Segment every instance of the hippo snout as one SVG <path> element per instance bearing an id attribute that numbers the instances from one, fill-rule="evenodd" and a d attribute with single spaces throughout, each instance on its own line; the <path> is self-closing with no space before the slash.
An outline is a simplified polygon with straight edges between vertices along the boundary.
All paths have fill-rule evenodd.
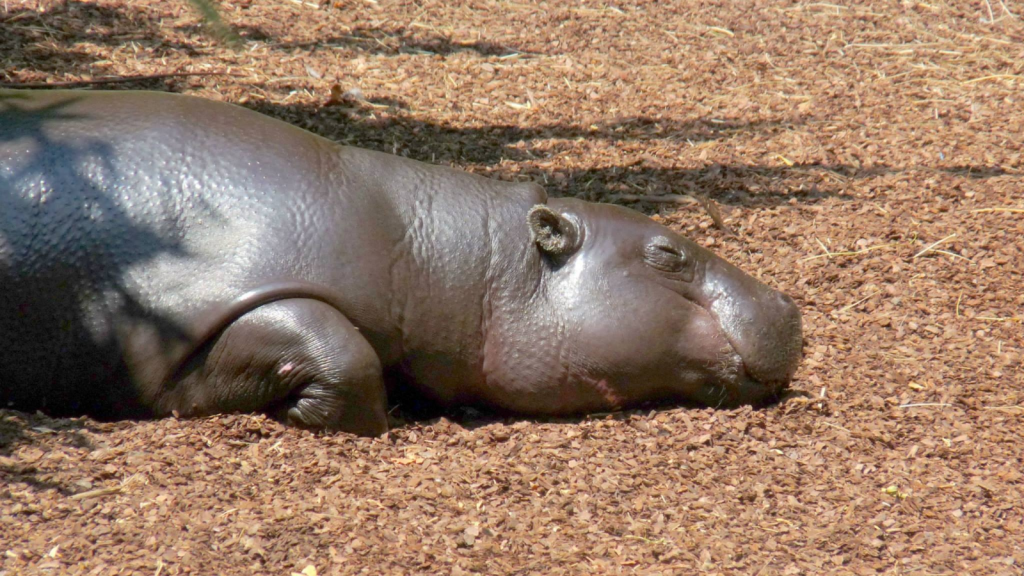
<path id="1" fill-rule="evenodd" d="M 787 386 L 796 370 L 802 356 L 802 323 L 799 309 L 792 298 L 765 285 L 722 260 L 709 265 L 705 280 L 708 293 L 712 295 L 710 310 L 717 319 L 724 334 L 741 359 L 747 375 L 761 385 L 777 391 Z"/>
<path id="2" fill-rule="evenodd" d="M 739 344 L 745 350 L 740 350 L 747 372 L 758 381 L 768 384 L 786 385 L 791 380 L 799 364 L 802 353 L 802 324 L 800 312 L 794 301 L 787 295 L 772 290 L 758 311 L 752 313 L 754 324 L 761 323 L 764 331 L 754 336 L 752 342 Z"/>

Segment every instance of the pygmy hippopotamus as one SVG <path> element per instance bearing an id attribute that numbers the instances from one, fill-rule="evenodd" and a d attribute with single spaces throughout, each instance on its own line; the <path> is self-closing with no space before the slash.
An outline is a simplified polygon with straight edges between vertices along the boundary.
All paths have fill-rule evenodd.
<path id="1" fill-rule="evenodd" d="M 685 238 L 628 208 L 548 196 L 537 184 L 504 182 L 378 152 L 347 147 L 238 106 L 180 95 L 138 92 L 0 90 L 0 406 L 113 418 L 265 411 L 296 425 L 377 435 L 387 431 L 387 393 L 409 389 L 443 406 L 469 405 L 528 415 L 561 415 L 613 410 L 655 400 L 693 401 L 714 406 L 759 403 L 777 396 L 790 382 L 802 354 L 801 317 L 793 301 Z"/>

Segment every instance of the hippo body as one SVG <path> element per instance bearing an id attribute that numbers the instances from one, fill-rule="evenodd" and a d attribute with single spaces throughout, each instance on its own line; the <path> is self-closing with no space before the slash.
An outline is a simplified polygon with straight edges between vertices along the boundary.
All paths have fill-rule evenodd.
<path id="1" fill-rule="evenodd" d="M 627 208 L 548 197 L 538 185 L 509 183 L 336 143 L 240 107 L 186 96 L 146 92 L 0 91 L 0 402 L 13 408 L 105 417 L 184 416 L 240 411 L 268 411 L 297 425 L 373 435 L 385 432 L 387 391 L 409 386 L 444 406 L 468 404 L 518 413 L 555 415 L 621 408 L 650 400 L 677 399 L 721 405 L 763 401 L 787 385 L 800 358 L 800 316 L 792 301 L 691 242 Z"/>

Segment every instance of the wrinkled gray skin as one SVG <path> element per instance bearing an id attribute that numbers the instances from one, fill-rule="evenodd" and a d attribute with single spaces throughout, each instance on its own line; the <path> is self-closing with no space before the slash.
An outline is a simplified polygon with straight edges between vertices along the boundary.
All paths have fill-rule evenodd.
<path id="1" fill-rule="evenodd" d="M 232 105 L 175 95 L 140 92 L 0 91 L 0 402 L 21 409 L 114 417 L 268 411 L 297 425 L 375 435 L 386 432 L 386 393 L 407 385 L 444 406 L 467 404 L 538 416 L 618 409 L 650 400 L 679 399 L 720 406 L 769 400 L 787 385 L 800 359 L 802 321 L 794 302 L 681 236 L 627 208 L 548 197 L 538 185 L 505 183 L 372 151 L 340 146 L 297 128 Z"/>

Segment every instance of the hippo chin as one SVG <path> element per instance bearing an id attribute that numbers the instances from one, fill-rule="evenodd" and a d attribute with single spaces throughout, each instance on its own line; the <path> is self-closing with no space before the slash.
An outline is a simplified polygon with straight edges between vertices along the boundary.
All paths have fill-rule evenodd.
<path id="1" fill-rule="evenodd" d="M 0 91 L 0 402 L 14 408 L 104 417 L 181 416 L 265 410 L 299 426 L 374 435 L 387 431 L 386 394 L 406 386 L 445 406 L 466 404 L 531 415 L 559 415 L 622 408 L 653 400 L 688 400 L 716 406 L 756 403 L 775 397 L 789 383 L 801 356 L 801 319 L 792 300 L 641 214 L 616 206 L 549 198 L 538 185 L 507 183 L 381 153 L 343 146 L 240 107 L 184 96 L 144 92 Z"/>

